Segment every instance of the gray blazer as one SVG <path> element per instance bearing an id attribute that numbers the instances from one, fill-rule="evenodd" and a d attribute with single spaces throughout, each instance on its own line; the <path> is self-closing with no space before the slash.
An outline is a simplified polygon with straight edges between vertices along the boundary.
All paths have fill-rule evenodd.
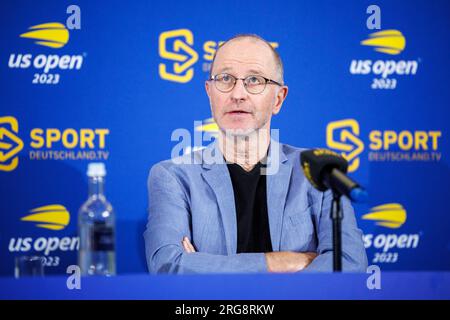
<path id="1" fill-rule="evenodd" d="M 162 161 L 151 168 L 148 180 L 149 210 L 147 227 L 144 236 L 148 268 L 151 273 L 233 273 L 268 272 L 264 253 L 244 253 L 236 254 L 237 242 L 237 224 L 233 189 L 228 169 L 216 141 L 206 148 L 172 160 Z M 270 233 L 273 251 L 317 252 L 318 256 L 314 260 L 304 271 L 332 271 L 332 226 L 330 218 L 331 193 L 316 191 L 304 176 L 300 163 L 300 149 L 271 140 L 268 155 L 267 200 Z M 357 227 L 353 209 L 349 201 L 342 197 L 342 207 L 344 216 L 342 226 L 343 271 L 365 272 L 367 267 L 367 258 L 362 239 L 362 232 Z M 181 243 L 184 236 L 188 237 L 198 251 L 194 253 L 185 253 Z M 215 156 L 216 163 L 211 163 L 211 156 Z"/>

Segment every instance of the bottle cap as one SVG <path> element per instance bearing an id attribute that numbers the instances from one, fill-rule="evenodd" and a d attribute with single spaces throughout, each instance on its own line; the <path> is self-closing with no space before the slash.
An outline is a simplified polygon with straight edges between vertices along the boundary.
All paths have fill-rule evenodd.
<path id="1" fill-rule="evenodd" d="M 93 163 L 89 163 L 88 165 L 87 176 L 90 177 L 98 176 L 102 177 L 106 176 L 106 171 L 104 163 L 99 162 L 95 162 Z"/>

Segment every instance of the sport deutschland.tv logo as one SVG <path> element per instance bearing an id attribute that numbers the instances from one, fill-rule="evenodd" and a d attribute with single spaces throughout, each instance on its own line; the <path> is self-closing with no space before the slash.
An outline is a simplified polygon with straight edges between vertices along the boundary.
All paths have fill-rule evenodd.
<path id="1" fill-rule="evenodd" d="M 79 129 L 71 128 L 60 129 L 54 128 L 36 128 L 32 128 L 26 135 L 31 139 L 26 151 L 28 154 L 27 159 L 32 160 L 75 160 L 106 161 L 109 157 L 109 152 L 107 149 L 106 139 L 109 134 L 109 129 L 105 128 L 83 128 Z M 0 117 L 0 171 L 13 171 L 19 166 L 19 154 L 24 148 L 23 140 L 19 136 L 19 124 L 16 118 L 11 116 Z"/>
<path id="2" fill-rule="evenodd" d="M 371 86 L 372 89 L 396 89 L 398 76 L 414 76 L 417 72 L 420 59 L 412 60 L 395 60 L 391 59 L 387 60 L 353 59 L 350 65 L 350 73 L 353 75 L 370 75 L 374 76 Z M 393 57 L 402 53 L 406 47 L 406 40 L 404 35 L 398 30 L 392 29 L 377 32 L 370 34 L 367 39 L 360 42 L 361 45 L 371 47 L 377 52 Z"/>
<path id="3" fill-rule="evenodd" d="M 23 142 L 18 136 L 19 129 L 17 120 L 13 117 L 9 116 L 4 117 L 0 117 L 0 171 L 11 171 L 15 169 L 18 165 L 19 161 L 18 157 L 18 153 L 23 149 Z"/>
<path id="4" fill-rule="evenodd" d="M 159 54 L 161 58 L 170 60 L 173 62 L 170 68 L 164 63 L 159 63 L 159 74 L 162 79 L 182 83 L 190 82 L 194 75 L 193 65 L 198 61 L 198 54 L 192 47 L 194 43 L 194 37 L 191 31 L 187 29 L 178 29 L 180 30 L 167 31 L 160 34 L 159 39 Z M 171 50 L 168 49 L 169 43 L 171 43 Z"/>
<path id="5" fill-rule="evenodd" d="M 345 119 L 331 122 L 327 125 L 326 132 L 326 143 L 328 147 L 338 152 L 349 162 L 349 173 L 358 169 L 360 165 L 360 157 L 365 149 L 369 149 L 368 160 L 381 162 L 390 161 L 421 161 L 425 162 L 434 161 L 438 162 L 442 159 L 442 154 L 439 150 L 439 140 L 442 136 L 442 132 L 438 130 L 374 130 L 370 131 L 367 139 L 362 139 L 360 127 L 359 123 L 354 119 Z"/>
<path id="6" fill-rule="evenodd" d="M 360 163 L 359 155 L 364 151 L 364 143 L 359 139 L 360 131 L 359 125 L 354 119 L 347 119 L 329 123 L 326 130 L 327 147 L 340 151 L 342 156 L 349 162 L 348 172 L 353 172 L 359 167 Z"/>
<path id="7" fill-rule="evenodd" d="M 201 56 L 203 60 L 201 68 L 203 72 L 209 73 L 213 57 L 217 49 L 224 41 L 215 41 L 209 40 L 202 43 L 202 51 L 194 49 L 194 34 L 188 29 L 177 29 L 163 32 L 159 35 L 158 44 L 158 55 L 164 60 L 158 66 L 158 72 L 160 77 L 165 80 L 180 83 L 186 83 L 192 80 L 194 76 L 194 67 Z M 276 48 L 280 45 L 276 42 L 270 42 L 273 48 Z"/>

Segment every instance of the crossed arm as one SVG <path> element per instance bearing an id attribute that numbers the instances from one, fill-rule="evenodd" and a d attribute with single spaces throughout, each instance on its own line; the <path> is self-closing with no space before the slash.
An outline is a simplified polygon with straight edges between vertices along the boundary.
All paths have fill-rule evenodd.
<path id="1" fill-rule="evenodd" d="M 301 253 L 285 251 L 286 252 L 273 252 L 265 253 L 265 255 L 267 266 L 267 271 L 277 273 L 282 273 L 297 272 L 302 270 L 309 265 L 312 261 L 318 254 L 315 252 L 309 252 Z M 196 251 L 195 247 L 193 246 L 188 237 L 183 237 L 182 244 L 184 249 L 186 253 L 195 253 Z"/>
<path id="2" fill-rule="evenodd" d="M 259 253 L 244 253 L 228 255 L 217 255 L 197 251 L 191 243 L 190 216 L 188 201 L 181 185 L 177 178 L 162 165 L 158 164 L 153 167 L 148 180 L 149 196 L 149 218 L 147 228 L 144 234 L 148 267 L 150 272 L 155 273 L 223 273 L 276 272 L 321 271 L 332 271 L 332 247 L 331 226 L 329 216 L 329 205 L 324 205 L 332 201 L 325 195 L 322 200 L 321 216 L 317 231 L 319 244 L 316 252 L 281 252 Z M 344 208 L 343 235 L 343 270 L 365 272 L 367 265 L 367 259 L 363 245 L 360 232 L 357 228 L 352 208 L 347 202 Z"/>

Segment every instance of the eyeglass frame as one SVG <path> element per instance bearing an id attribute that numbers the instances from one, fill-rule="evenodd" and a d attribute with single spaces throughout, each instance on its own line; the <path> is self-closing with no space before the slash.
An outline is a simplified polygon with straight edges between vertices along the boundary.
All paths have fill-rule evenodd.
<path id="1" fill-rule="evenodd" d="M 230 74 L 226 73 L 219 73 L 209 78 L 208 81 L 214 81 L 214 85 L 219 92 L 226 93 L 231 92 L 234 88 L 235 87 L 238 80 L 242 80 L 243 82 L 244 87 L 247 92 L 251 94 L 259 94 L 263 93 L 268 84 L 273 84 L 277 85 L 281 87 L 284 86 L 284 85 L 276 81 L 269 78 L 263 77 L 265 76 L 255 74 L 253 75 L 248 75 L 247 77 L 243 78 L 238 78 Z M 265 81 L 264 87 L 261 92 L 255 93 L 250 92 L 247 88 L 247 83 L 246 85 L 245 79 L 249 78 L 250 77 L 254 77 L 254 76 L 263 78 Z M 216 81 L 215 77 L 219 76 L 217 75 L 226 75 L 230 76 L 234 79 L 235 79 L 233 86 L 227 91 L 223 91 L 218 88 L 215 81 Z"/>

